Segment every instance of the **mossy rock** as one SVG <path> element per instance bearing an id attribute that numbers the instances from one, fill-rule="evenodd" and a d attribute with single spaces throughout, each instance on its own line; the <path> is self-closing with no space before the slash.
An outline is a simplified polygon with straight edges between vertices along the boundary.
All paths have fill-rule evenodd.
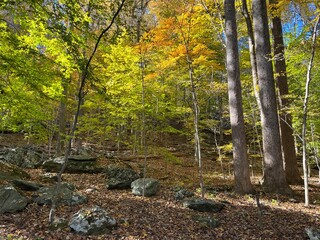
<path id="1" fill-rule="evenodd" d="M 0 161 L 0 180 L 5 180 L 24 179 L 30 179 L 30 175 L 22 169 L 14 165 L 7 163 L 3 161 Z"/>

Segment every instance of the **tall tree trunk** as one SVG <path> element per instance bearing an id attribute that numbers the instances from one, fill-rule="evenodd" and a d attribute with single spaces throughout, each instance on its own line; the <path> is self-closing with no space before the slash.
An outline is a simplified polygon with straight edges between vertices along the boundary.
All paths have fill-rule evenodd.
<path id="1" fill-rule="evenodd" d="M 259 92 L 261 103 L 261 117 L 263 142 L 264 158 L 264 173 L 263 186 L 265 191 L 283 193 L 291 193 L 291 190 L 286 180 L 283 166 L 280 135 L 278 118 L 276 97 L 272 65 L 271 60 L 271 51 L 266 2 L 265 0 L 252 0 L 253 14 L 253 21 L 255 46 L 259 84 Z"/>
<path id="2" fill-rule="evenodd" d="M 274 59 L 275 67 L 275 78 L 279 91 L 280 123 L 281 136 L 283 156 L 286 179 L 289 184 L 302 184 L 302 179 L 298 169 L 296 153 L 295 148 L 292 125 L 292 116 L 287 110 L 290 104 L 288 97 L 289 92 L 288 87 L 287 75 L 286 70 L 286 63 L 284 53 L 285 49 L 284 48 L 283 36 L 281 18 L 276 15 L 272 15 L 272 27 Z M 276 8 L 275 4 L 277 4 L 279 0 L 270 0 L 270 4 L 274 4 L 272 8 Z"/>
<path id="3" fill-rule="evenodd" d="M 317 20 L 314 26 L 312 34 L 312 46 L 311 55 L 308 66 L 307 73 L 305 91 L 305 95 L 303 103 L 303 119 L 302 130 L 302 134 L 301 139 L 302 137 L 303 158 L 303 162 L 304 182 L 305 202 L 305 206 L 309 206 L 309 199 L 308 180 L 308 172 L 309 174 L 307 155 L 307 143 L 306 139 L 307 127 L 307 120 L 308 106 L 310 87 L 310 83 L 312 78 L 311 75 L 311 71 L 312 71 L 315 54 L 316 49 L 317 29 L 318 26 L 320 21 L 320 16 L 318 16 Z"/>
<path id="4" fill-rule="evenodd" d="M 261 110 L 261 103 L 259 93 L 258 78 L 257 69 L 257 65 L 255 48 L 255 44 L 253 30 L 252 22 L 247 5 L 247 1 L 246 0 L 242 0 L 242 13 L 246 21 L 248 37 L 248 42 L 250 55 L 250 59 L 252 72 L 252 76 L 254 92 L 259 110 L 260 112 Z"/>
<path id="5" fill-rule="evenodd" d="M 235 191 L 242 194 L 254 192 L 250 180 L 249 164 L 247 158 L 247 150 L 245 134 L 242 104 L 241 85 L 240 78 L 239 59 L 237 35 L 236 15 L 235 6 L 235 0 L 225 0 L 225 22 L 226 26 L 225 30 L 226 34 L 226 49 L 227 63 L 228 85 L 229 104 L 230 112 L 230 118 L 232 134 L 234 166 L 235 180 Z"/>

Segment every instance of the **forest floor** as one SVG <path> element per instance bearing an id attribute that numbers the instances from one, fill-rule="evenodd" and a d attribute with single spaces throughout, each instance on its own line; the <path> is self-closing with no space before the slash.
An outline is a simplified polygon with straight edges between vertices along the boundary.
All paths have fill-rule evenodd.
<path id="1" fill-rule="evenodd" d="M 191 146 L 178 148 L 176 144 L 177 148 L 174 152 L 180 161 L 165 161 L 160 157 L 151 157 L 147 159 L 148 168 L 147 175 L 161 180 L 161 190 L 156 196 L 147 198 L 133 196 L 130 190 L 108 190 L 105 186 L 105 178 L 103 174 L 64 174 L 63 180 L 75 185 L 78 191 L 87 196 L 89 202 L 80 206 L 62 206 L 57 208 L 57 217 L 68 219 L 81 208 L 98 205 L 106 209 L 110 215 L 118 221 L 118 226 L 109 234 L 97 236 L 84 236 L 73 233 L 68 228 L 50 231 L 48 227 L 49 206 L 39 206 L 34 203 L 28 205 L 26 209 L 18 213 L 0 215 L 0 239 L 39 239 L 51 240 L 59 239 L 63 240 L 68 239 L 125 239 L 129 240 L 148 239 L 244 239 L 300 239 L 308 239 L 304 228 L 320 228 L 320 188 L 316 172 L 310 180 L 310 198 L 312 205 L 308 208 L 304 207 L 303 186 L 292 186 L 295 194 L 291 196 L 261 193 L 260 198 L 261 208 L 257 206 L 256 196 L 252 195 L 239 196 L 232 191 L 232 180 L 227 173 L 222 174 L 220 164 L 210 152 L 204 153 L 204 175 L 206 190 L 206 198 L 225 203 L 224 209 L 217 213 L 203 213 L 184 208 L 181 203 L 174 198 L 174 187 L 181 186 L 199 194 L 198 180 L 198 169 L 194 161 Z M 219 221 L 218 227 L 210 228 L 193 220 L 200 216 L 210 216 Z M 13 146 L 27 144 L 22 140 L 5 138 L 1 137 L 0 145 Z M 40 169 L 29 169 L 33 181 L 40 181 L 40 177 L 44 172 Z M 138 170 L 144 159 L 134 158 L 125 161 Z M 121 160 L 113 159 L 99 159 L 106 165 Z M 259 176 L 252 178 L 258 190 Z M 95 189 L 91 193 L 87 193 L 87 189 Z"/>

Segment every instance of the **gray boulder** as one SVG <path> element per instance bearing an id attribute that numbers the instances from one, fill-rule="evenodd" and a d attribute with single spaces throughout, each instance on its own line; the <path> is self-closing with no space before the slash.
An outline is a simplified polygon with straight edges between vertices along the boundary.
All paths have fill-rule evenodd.
<path id="1" fill-rule="evenodd" d="M 103 168 L 98 166 L 96 157 L 80 155 L 73 155 L 68 158 L 68 162 L 66 168 L 64 172 L 67 173 L 99 173 L 103 172 Z M 59 172 L 64 162 L 64 157 L 62 156 L 63 157 L 59 157 L 45 161 L 42 166 L 45 171 L 48 172 Z"/>
<path id="2" fill-rule="evenodd" d="M 40 167 L 43 161 L 43 154 L 36 150 L 27 148 L 23 148 L 19 147 L 21 148 L 16 148 L 8 149 L 5 155 L 4 156 L 4 161 L 8 163 L 13 164 L 22 168 L 35 168 Z"/>
<path id="3" fill-rule="evenodd" d="M 320 240 L 320 229 L 308 228 L 305 229 L 305 230 L 307 234 L 309 239 L 312 240 Z"/>
<path id="4" fill-rule="evenodd" d="M 152 196 L 156 194 L 159 190 L 160 188 L 160 184 L 158 180 L 150 178 L 144 178 L 146 179 L 140 178 L 131 183 L 132 193 L 137 196 L 142 196 L 144 187 L 145 185 L 145 196 Z"/>
<path id="5" fill-rule="evenodd" d="M 178 200 L 182 200 L 186 198 L 193 197 L 194 195 L 194 193 L 186 189 L 181 189 L 177 191 L 176 191 L 175 195 L 175 199 Z"/>
<path id="6" fill-rule="evenodd" d="M 46 172 L 41 175 L 41 180 L 43 180 L 43 181 L 51 183 L 58 182 L 58 177 L 57 173 Z M 61 176 L 62 180 L 63 179 L 62 177 L 64 176 Z"/>
<path id="7" fill-rule="evenodd" d="M 26 181 L 18 179 L 14 180 L 12 180 L 11 183 L 16 187 L 22 190 L 27 191 L 36 191 L 40 189 L 44 185 L 40 184 L 34 182 Z"/>
<path id="8" fill-rule="evenodd" d="M 224 204 L 212 201 L 213 200 L 197 199 L 188 199 L 183 201 L 183 206 L 197 211 L 204 212 L 218 212 L 222 210 L 224 206 Z"/>
<path id="9" fill-rule="evenodd" d="M 106 233 L 110 232 L 112 228 L 116 226 L 116 220 L 108 215 L 108 213 L 103 208 L 96 206 L 95 207 L 82 209 L 73 215 L 73 216 L 69 222 L 69 227 L 74 231 L 77 233 L 87 235 L 97 235 Z"/>
<path id="10" fill-rule="evenodd" d="M 192 219 L 196 222 L 200 224 L 201 226 L 209 228 L 216 228 L 219 224 L 218 220 L 217 220 L 214 218 L 210 216 L 194 216 Z"/>
<path id="11" fill-rule="evenodd" d="M 109 165 L 105 171 L 105 173 L 107 178 L 106 187 L 109 189 L 126 189 L 131 187 L 131 183 L 135 180 L 139 178 L 139 175 L 132 168 L 119 166 L 115 165 Z"/>
<path id="12" fill-rule="evenodd" d="M 22 169 L 12 164 L 7 163 L 3 161 L 0 161 L 0 180 L 4 180 L 23 179 L 29 179 L 30 177 L 30 175 Z"/>
<path id="13" fill-rule="evenodd" d="M 76 192 L 74 186 L 68 183 L 62 183 L 57 192 L 56 189 L 56 184 L 55 186 L 43 187 L 36 191 L 33 197 L 34 202 L 35 202 L 40 205 L 51 205 L 52 203 L 52 199 L 57 196 L 58 196 L 57 202 L 58 204 L 67 205 L 75 205 L 85 203 L 87 202 L 87 198 L 84 196 Z"/>
<path id="14" fill-rule="evenodd" d="M 83 162 L 96 162 L 97 158 L 98 157 L 87 155 L 70 155 L 68 158 L 68 160 L 72 161 Z"/>
<path id="15" fill-rule="evenodd" d="M 7 186 L 0 186 L 0 214 L 5 213 L 12 213 L 23 210 L 26 206 L 28 203 L 28 199 L 21 195 L 14 187 L 10 185 L 5 185 Z"/>

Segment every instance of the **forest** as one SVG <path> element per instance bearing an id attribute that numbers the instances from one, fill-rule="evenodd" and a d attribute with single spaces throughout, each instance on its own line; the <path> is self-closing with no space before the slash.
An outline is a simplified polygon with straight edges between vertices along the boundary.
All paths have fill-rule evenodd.
<path id="1" fill-rule="evenodd" d="M 12 240 L 35 239 L 295 239 L 320 240 L 320 114 L 319 109 L 320 87 L 319 54 L 320 8 L 319 1 L 279 0 L 21 0 L 1 0 L 0 8 L 0 239 Z"/>

